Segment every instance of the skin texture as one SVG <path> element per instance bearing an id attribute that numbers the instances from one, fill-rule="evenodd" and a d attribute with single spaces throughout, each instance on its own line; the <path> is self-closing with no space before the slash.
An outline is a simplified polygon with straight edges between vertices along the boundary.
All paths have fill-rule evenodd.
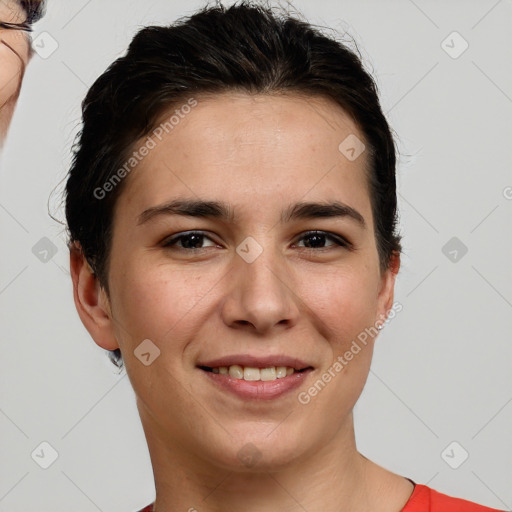
<path id="1" fill-rule="evenodd" d="M 23 76 L 30 57 L 30 42 L 26 32 L 19 30 L 8 30 L 0 29 L 0 149 L 3 144 L 13 115 L 21 87 Z M 0 0 L 0 21 L 11 23 L 23 23 L 26 19 L 26 15 L 22 8 L 13 0 Z"/>
<path id="2" fill-rule="evenodd" d="M 155 510 L 248 511 L 400 511 L 413 491 L 413 484 L 366 459 L 356 449 L 352 410 L 369 375 L 374 339 L 307 405 L 298 402 L 297 393 L 310 387 L 349 347 L 358 334 L 384 317 L 392 307 L 394 285 L 399 266 L 398 254 L 383 275 L 380 270 L 365 172 L 366 154 L 350 162 L 337 148 L 350 133 L 364 139 L 356 126 L 338 105 L 320 97 L 246 95 L 232 93 L 198 98 L 198 104 L 131 172 L 116 206 L 108 281 L 110 296 L 106 294 L 77 249 L 70 254 L 75 301 L 80 317 L 97 344 L 105 349 L 121 348 L 127 371 L 134 390 L 153 465 L 157 493 Z M 214 388 L 196 363 L 236 353 L 283 354 L 300 358 L 315 368 L 299 390 L 265 403 L 243 400 Z M 138 217 L 143 211 L 176 198 L 218 200 L 228 202 L 237 217 L 231 221 L 162 215 L 138 225 Z M 301 201 L 324 202 L 338 200 L 357 210 L 365 220 L 365 228 L 349 217 L 306 219 L 280 223 L 281 212 L 289 205 Z M 170 236 L 192 230 L 203 230 L 207 236 L 192 249 L 162 246 Z M 305 231 L 320 230 L 347 238 L 353 248 L 339 247 L 328 237 L 315 248 L 306 248 Z M 152 364 L 146 367 L 134 355 L 135 348 L 148 338 L 162 351 Z M 245 262 L 235 250 L 250 235 L 264 250 L 252 263 Z M 237 456 L 248 442 L 256 446 L 260 457 L 256 465 L 248 468 Z"/>

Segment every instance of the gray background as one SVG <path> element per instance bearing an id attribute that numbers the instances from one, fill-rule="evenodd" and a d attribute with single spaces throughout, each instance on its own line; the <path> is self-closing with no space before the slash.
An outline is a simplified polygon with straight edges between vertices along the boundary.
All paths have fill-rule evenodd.
<path id="1" fill-rule="evenodd" d="M 404 308 L 380 335 L 367 385 L 355 410 L 357 443 L 361 453 L 391 470 L 443 492 L 501 509 L 512 509 L 512 340 L 512 235 L 512 143 L 511 0 L 445 1 L 420 0 L 372 1 L 297 0 L 293 4 L 315 23 L 350 33 L 360 45 L 366 64 L 380 85 L 383 108 L 398 136 L 401 155 L 398 178 L 404 253 L 395 296 Z M 12 512 L 81 511 L 130 512 L 147 504 L 155 498 L 151 466 L 132 391 L 125 373 L 119 374 L 84 330 L 73 306 L 64 228 L 49 218 L 46 205 L 62 219 L 59 191 L 70 161 L 70 148 L 80 123 L 79 106 L 89 86 L 126 47 L 137 29 L 146 24 L 167 24 L 203 5 L 203 1 L 137 0 L 50 0 L 46 17 L 34 27 L 41 49 L 49 51 L 54 40 L 59 46 L 51 55 L 35 56 L 28 69 L 19 104 L 2 159 L 0 195 L 1 258 L 0 275 L 0 313 L 1 317 L 0 510 Z M 30 455 L 45 440 L 58 452 L 58 459 L 47 469 L 42 469 Z M 462 457 L 467 450 L 469 458 L 455 470 Z M 462 242 L 469 250 L 462 256 Z"/>

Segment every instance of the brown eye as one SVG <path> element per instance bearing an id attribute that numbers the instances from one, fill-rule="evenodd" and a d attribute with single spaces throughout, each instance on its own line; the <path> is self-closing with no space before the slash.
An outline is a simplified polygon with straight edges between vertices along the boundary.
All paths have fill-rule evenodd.
<path id="1" fill-rule="evenodd" d="M 344 247 L 349 247 L 349 243 L 340 237 L 331 233 L 326 232 L 322 231 L 312 231 L 304 234 L 299 240 L 303 240 L 306 241 L 303 247 L 307 249 L 326 249 L 326 248 L 339 246 Z M 329 246 L 325 247 L 323 246 L 328 239 L 334 243 Z"/>
<path id="2" fill-rule="evenodd" d="M 211 247 L 216 245 L 211 239 L 202 232 L 194 231 L 195 232 L 182 233 L 166 240 L 162 246 L 168 248 L 177 246 L 177 248 L 181 250 L 185 250 L 189 249 L 196 250 L 206 248 L 202 246 L 205 240 L 210 240 L 212 243 Z"/>

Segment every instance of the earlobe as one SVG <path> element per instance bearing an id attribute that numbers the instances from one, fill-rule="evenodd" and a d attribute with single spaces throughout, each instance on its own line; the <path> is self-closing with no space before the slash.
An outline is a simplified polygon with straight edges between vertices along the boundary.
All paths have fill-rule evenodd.
<path id="1" fill-rule="evenodd" d="M 76 308 L 82 322 L 96 343 L 98 345 L 106 350 L 112 350 L 120 348 L 115 337 L 109 301 L 104 290 L 101 286 L 97 277 L 87 261 L 79 244 L 76 241 L 70 248 L 70 270 L 73 286 L 73 295 Z"/>

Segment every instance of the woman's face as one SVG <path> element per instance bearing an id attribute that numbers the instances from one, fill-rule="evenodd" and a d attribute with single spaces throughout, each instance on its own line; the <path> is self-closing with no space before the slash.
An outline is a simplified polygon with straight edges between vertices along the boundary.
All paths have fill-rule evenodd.
<path id="1" fill-rule="evenodd" d="M 26 32 L 21 30 L 7 29 L 0 28 L 0 143 L 4 138 L 13 113 L 16 100 L 18 96 L 24 71 L 29 59 L 29 52 L 30 48 L 29 39 Z M 12 0 L 0 0 L 0 22 L 7 23 L 22 23 L 26 21 L 26 14 L 16 1 Z"/>
<path id="2" fill-rule="evenodd" d="M 138 406 L 146 432 L 163 446 L 184 450 L 191 456 L 227 468 L 247 466 L 248 458 L 273 468 L 310 456 L 329 440 L 349 430 L 351 412 L 368 376 L 373 346 L 372 337 L 350 361 L 345 356 L 360 333 L 382 320 L 392 303 L 395 272 L 380 273 L 365 167 L 366 152 L 354 159 L 354 136 L 363 141 L 360 131 L 338 106 L 324 98 L 253 96 L 229 93 L 201 100 L 155 145 L 126 179 L 126 186 L 116 204 L 109 270 L 110 303 L 104 302 L 112 321 L 103 319 L 91 331 L 99 344 L 108 349 L 121 348 L 127 371 L 138 398 Z M 269 358 L 260 366 L 269 367 L 278 355 L 302 361 L 294 366 L 313 368 L 285 378 L 297 386 L 284 392 L 280 381 L 235 383 L 237 391 L 220 385 L 229 377 L 200 369 L 198 365 L 233 356 L 232 365 L 244 357 Z M 232 216 L 211 215 L 211 208 L 198 209 L 204 216 L 180 215 L 165 206 L 175 200 L 221 202 Z M 292 215 L 296 203 L 336 203 L 339 210 L 302 209 L 303 215 Z M 324 385 L 317 393 L 308 391 L 324 375 Z M 332 369 L 339 355 L 345 363 L 342 370 Z M 196 236 L 176 236 L 198 230 Z"/>

